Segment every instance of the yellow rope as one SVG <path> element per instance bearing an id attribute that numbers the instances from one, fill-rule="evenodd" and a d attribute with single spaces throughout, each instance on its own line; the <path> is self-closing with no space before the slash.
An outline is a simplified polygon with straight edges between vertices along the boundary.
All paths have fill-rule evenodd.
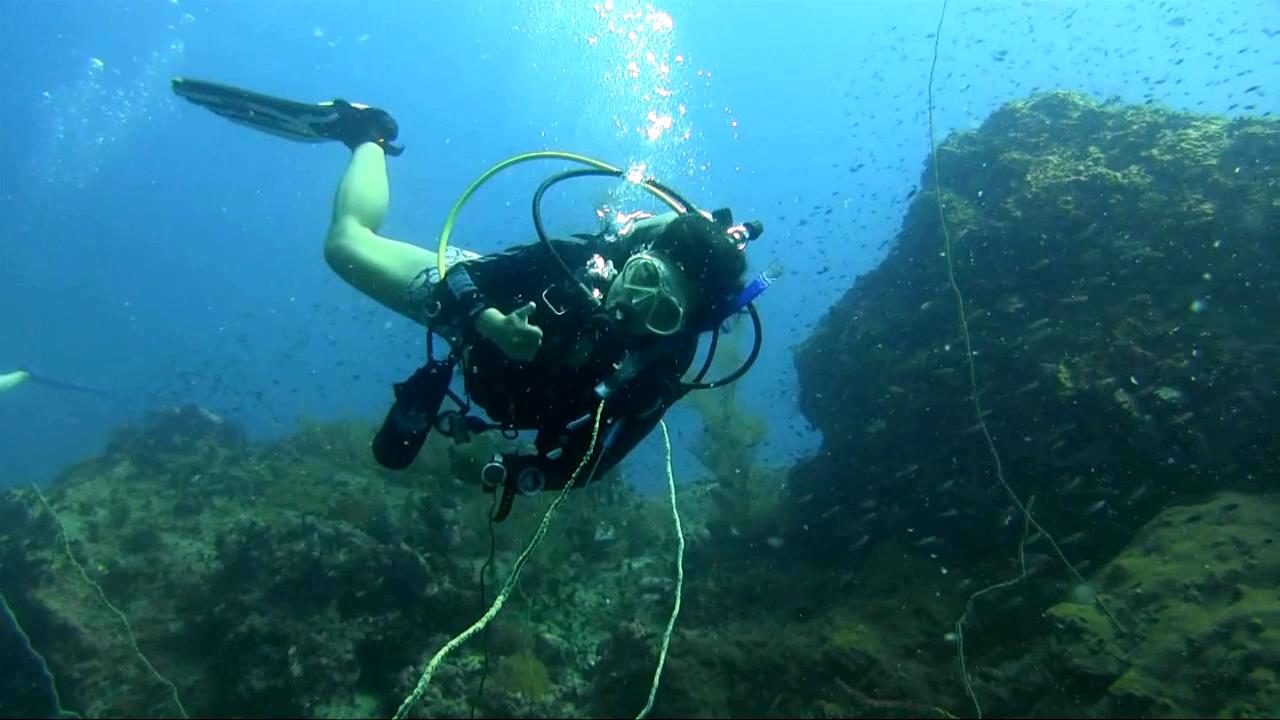
<path id="1" fill-rule="evenodd" d="M 672 463 L 672 454 L 668 431 L 664 421 L 660 420 L 659 424 L 661 428 L 666 452 L 666 468 L 670 498 L 677 540 L 675 598 L 672 610 L 663 638 L 658 663 L 656 667 L 646 705 L 637 716 L 637 720 L 643 720 L 652 708 L 667 655 L 672 632 L 681 607 L 683 578 L 684 578 L 683 561 L 685 542 L 676 501 L 676 491 Z"/>
<path id="2" fill-rule="evenodd" d="M 935 41 L 927 88 L 927 114 L 932 163 L 933 188 L 943 237 L 945 263 L 948 285 L 955 297 L 959 324 L 961 329 L 973 405 L 978 425 L 994 463 L 996 476 L 1003 489 L 1024 518 L 1024 524 L 1039 531 L 1068 570 L 1079 583 L 1087 584 L 1087 580 L 1068 559 L 1051 533 L 1040 524 L 1033 514 L 1029 503 L 1024 504 L 1005 477 L 1001 458 L 986 420 L 980 397 L 970 331 L 967 323 L 964 299 L 956 280 L 953 259 L 952 240 L 946 219 L 941 186 L 934 125 L 932 88 L 947 0 L 943 0 L 934 37 Z M 959 654 L 964 683 L 974 705 L 977 716 L 982 718 L 982 710 L 973 691 L 964 656 L 963 641 L 963 628 L 975 599 L 981 595 L 1014 584 L 1026 576 L 1024 564 L 1018 577 L 988 586 L 973 593 L 966 604 L 966 610 L 956 624 Z M 1095 606 L 1108 618 L 1119 634 L 1124 634 L 1125 630 L 1103 601 L 1100 592 L 1094 595 Z M 1024 541 L 1020 545 L 1020 561 L 1025 538 L 1024 529 Z"/>
<path id="3" fill-rule="evenodd" d="M 582 460 L 564 487 L 547 510 L 541 522 L 524 551 L 517 559 L 510 574 L 488 611 L 472 625 L 447 643 L 434 655 L 423 672 L 414 690 L 402 703 L 393 717 L 399 720 L 404 718 L 421 697 L 434 672 L 444 657 L 482 629 L 498 614 L 518 580 L 520 572 L 547 531 L 553 516 L 575 485 L 578 477 L 591 460 L 595 449 L 605 402 L 601 401 L 595 415 L 590 445 Z"/>
<path id="4" fill-rule="evenodd" d="M 168 686 L 172 694 L 173 700 L 183 719 L 189 716 L 179 697 L 176 686 L 158 671 L 141 650 L 128 619 L 107 597 L 101 586 L 89 577 L 82 565 L 73 554 L 65 524 L 48 503 L 38 486 L 32 483 L 32 487 L 43 506 L 59 525 L 66 555 L 84 580 L 94 588 L 102 601 L 118 618 L 124 626 L 133 649 L 141 661 L 156 679 Z"/>

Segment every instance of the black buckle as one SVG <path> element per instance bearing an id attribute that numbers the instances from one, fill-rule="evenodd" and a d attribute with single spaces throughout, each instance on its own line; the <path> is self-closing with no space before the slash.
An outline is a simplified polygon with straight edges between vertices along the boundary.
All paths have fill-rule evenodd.
<path id="1" fill-rule="evenodd" d="M 472 436 L 486 431 L 499 428 L 500 426 L 488 423 L 478 418 L 466 414 L 468 407 L 461 410 L 451 410 L 440 413 L 435 418 L 434 427 L 438 433 L 453 440 L 459 444 L 465 444 L 469 442 Z"/>

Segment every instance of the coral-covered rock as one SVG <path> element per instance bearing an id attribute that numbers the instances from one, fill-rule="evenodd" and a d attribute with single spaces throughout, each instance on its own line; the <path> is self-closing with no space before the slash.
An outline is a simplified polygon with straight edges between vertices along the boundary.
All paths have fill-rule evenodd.
<path id="1" fill-rule="evenodd" d="M 803 411 L 825 434 L 822 450 L 791 473 L 792 533 L 806 525 L 814 557 L 843 558 L 876 537 L 901 536 L 907 526 L 936 540 L 920 547 L 952 569 L 1010 555 L 1022 526 L 1010 517 L 1011 500 L 998 480 L 986 433 L 1001 456 L 1003 476 L 1024 500 L 1034 495 L 1043 524 L 1068 539 L 1072 557 L 1108 557 L 1165 504 L 1194 498 L 1211 488 L 1259 489 L 1280 449 L 1280 380 L 1274 318 L 1280 317 L 1280 122 L 1268 119 L 1234 120 L 1098 102 L 1073 93 L 1056 92 L 1005 105 L 975 131 L 953 134 L 937 148 L 942 197 L 933 191 L 931 166 L 893 250 L 839 301 L 796 355 Z M 949 284 L 947 250 L 963 300 L 963 315 Z M 973 361 L 982 418 L 974 406 L 969 360 Z M 949 246 L 939 221 L 939 202 L 948 220 Z"/>
<path id="2" fill-rule="evenodd" d="M 1223 493 L 1204 503 L 1170 508 L 1155 516 L 1122 552 L 1095 573 L 1092 582 L 1105 591 L 1125 631 L 1119 634 L 1091 603 L 1063 602 L 1046 611 L 1054 642 L 1027 647 L 1025 654 L 995 670 L 1028 701 L 1023 711 L 1038 715 L 1082 715 L 1102 717 L 1273 717 L 1280 708 L 1280 687 L 1274 675 L 1280 664 L 1280 557 L 1274 545 L 1280 533 L 1280 504 L 1274 497 Z M 1016 675 L 1012 667 L 1042 667 L 1040 674 Z"/>

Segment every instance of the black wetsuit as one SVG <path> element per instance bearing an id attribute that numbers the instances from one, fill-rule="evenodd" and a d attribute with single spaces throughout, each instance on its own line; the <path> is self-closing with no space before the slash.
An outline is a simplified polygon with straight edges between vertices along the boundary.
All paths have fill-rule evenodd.
<path id="1" fill-rule="evenodd" d="M 693 361 L 698 338 L 692 333 L 665 339 L 612 330 L 578 285 L 570 281 L 545 244 L 537 243 L 458 263 L 428 291 L 429 327 L 449 340 L 461 357 L 465 386 L 471 401 L 483 408 L 494 421 L 519 430 L 537 430 L 535 456 L 504 457 L 509 477 L 515 478 L 523 469 L 534 465 L 545 473 L 547 489 L 562 488 L 584 456 L 590 444 L 594 414 L 600 400 L 594 388 L 614 372 L 627 351 L 639 352 L 656 342 L 667 342 L 670 349 L 607 398 L 595 455 L 600 460 L 593 477 L 598 477 L 618 462 L 652 430 L 667 409 L 683 395 L 679 381 Z M 529 321 L 543 330 L 542 345 L 530 362 L 515 361 L 474 330 L 476 315 L 489 306 L 506 314 L 531 301 L 538 304 Z M 600 255 L 620 270 L 638 241 L 606 242 L 598 237 L 580 236 L 575 240 L 552 240 L 558 253 L 570 270 L 582 275 L 593 255 Z M 576 484 L 584 484 L 589 465 Z"/>

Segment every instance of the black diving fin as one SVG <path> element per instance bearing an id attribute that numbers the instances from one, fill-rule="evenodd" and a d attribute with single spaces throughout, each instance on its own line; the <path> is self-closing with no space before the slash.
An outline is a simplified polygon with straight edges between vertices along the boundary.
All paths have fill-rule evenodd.
<path id="1" fill-rule="evenodd" d="M 398 156 L 404 149 L 391 143 L 398 136 L 398 124 L 386 111 L 376 108 L 339 99 L 320 103 L 306 103 L 275 97 L 228 85 L 178 76 L 171 81 L 176 94 L 225 118 L 251 128 L 299 142 L 314 143 L 338 140 L 352 149 L 365 142 L 375 142 L 389 155 Z"/>

